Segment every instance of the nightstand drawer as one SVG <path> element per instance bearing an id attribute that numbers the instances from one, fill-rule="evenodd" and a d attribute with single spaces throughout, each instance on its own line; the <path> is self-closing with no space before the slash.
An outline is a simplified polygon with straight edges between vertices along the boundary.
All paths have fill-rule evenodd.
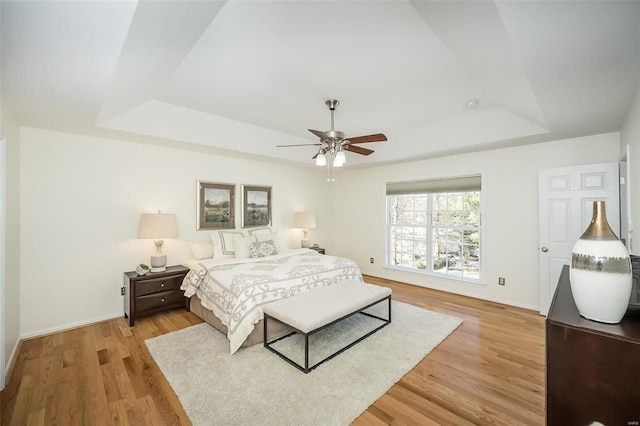
<path id="1" fill-rule="evenodd" d="M 140 281 L 135 288 L 135 297 L 138 297 L 160 292 L 165 292 L 171 290 L 179 290 L 185 275 L 172 275 L 174 276 L 162 277 Z"/>
<path id="2" fill-rule="evenodd" d="M 185 303 L 185 299 L 182 291 L 171 290 L 163 292 L 155 293 L 139 297 L 136 300 L 136 308 L 139 314 L 149 310 L 162 309 L 174 306 L 180 307 L 184 307 Z"/>

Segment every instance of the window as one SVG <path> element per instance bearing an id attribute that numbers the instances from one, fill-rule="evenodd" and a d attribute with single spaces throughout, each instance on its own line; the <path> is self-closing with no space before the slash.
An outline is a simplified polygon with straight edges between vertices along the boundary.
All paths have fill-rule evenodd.
<path id="1" fill-rule="evenodd" d="M 387 266 L 392 267 L 448 276 L 467 280 L 480 281 L 481 263 L 480 176 L 412 182 L 392 183 L 387 184 Z"/>

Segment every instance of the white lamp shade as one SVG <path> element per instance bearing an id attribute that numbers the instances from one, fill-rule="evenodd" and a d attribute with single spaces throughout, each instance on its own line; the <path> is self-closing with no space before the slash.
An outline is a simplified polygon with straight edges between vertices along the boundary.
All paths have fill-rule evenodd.
<path id="1" fill-rule="evenodd" d="M 315 161 L 316 166 L 325 166 L 326 164 L 326 156 L 323 154 L 318 154 L 316 157 L 316 163 Z"/>
<path id="2" fill-rule="evenodd" d="M 296 212 L 295 214 L 294 223 L 296 228 L 307 229 L 316 229 L 316 217 L 314 214 L 306 212 Z"/>
<path id="3" fill-rule="evenodd" d="M 174 238 L 178 237 L 176 214 L 150 213 L 151 214 L 141 214 L 138 232 L 138 238 L 145 239 L 151 239 Z"/>
<path id="4" fill-rule="evenodd" d="M 338 151 L 334 159 L 334 164 L 333 162 L 334 167 L 342 167 L 346 162 L 346 157 L 343 151 Z"/>

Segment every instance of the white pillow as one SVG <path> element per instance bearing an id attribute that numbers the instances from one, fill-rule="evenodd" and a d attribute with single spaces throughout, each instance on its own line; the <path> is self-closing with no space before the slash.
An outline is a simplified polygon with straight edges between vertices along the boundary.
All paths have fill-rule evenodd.
<path id="1" fill-rule="evenodd" d="M 235 255 L 235 251 L 233 239 L 235 235 L 244 236 L 244 233 L 241 231 L 219 231 L 212 234 L 211 239 L 214 245 L 214 258 L 233 258 Z"/>
<path id="2" fill-rule="evenodd" d="M 249 245 L 255 241 L 255 236 L 233 235 L 233 241 L 235 254 L 235 258 L 250 258 L 251 256 Z"/>
<path id="3" fill-rule="evenodd" d="M 267 241 L 272 240 L 278 252 L 280 252 L 280 246 L 279 242 L 278 233 L 276 232 L 272 232 L 274 233 L 265 234 L 267 233 L 262 233 L 255 235 L 257 243 L 258 242 Z"/>
<path id="4" fill-rule="evenodd" d="M 248 232 L 249 235 L 272 234 L 272 231 L 270 227 L 263 227 L 261 228 L 257 228 L 249 229 Z"/>
<path id="5" fill-rule="evenodd" d="M 278 253 L 276 246 L 273 240 L 265 240 L 267 241 L 254 242 L 249 245 L 250 252 L 252 258 L 257 258 L 269 256 L 274 255 Z"/>
<path id="6" fill-rule="evenodd" d="M 214 244 L 210 241 L 189 241 L 188 244 L 193 259 L 209 259 L 214 257 Z"/>

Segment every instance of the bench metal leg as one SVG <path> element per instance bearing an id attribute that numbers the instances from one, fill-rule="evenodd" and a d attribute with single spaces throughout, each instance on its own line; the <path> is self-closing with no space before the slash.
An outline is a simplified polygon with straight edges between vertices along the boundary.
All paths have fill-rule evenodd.
<path id="1" fill-rule="evenodd" d="M 307 372 L 309 371 L 309 334 L 305 334 L 305 366 L 304 371 Z"/>

